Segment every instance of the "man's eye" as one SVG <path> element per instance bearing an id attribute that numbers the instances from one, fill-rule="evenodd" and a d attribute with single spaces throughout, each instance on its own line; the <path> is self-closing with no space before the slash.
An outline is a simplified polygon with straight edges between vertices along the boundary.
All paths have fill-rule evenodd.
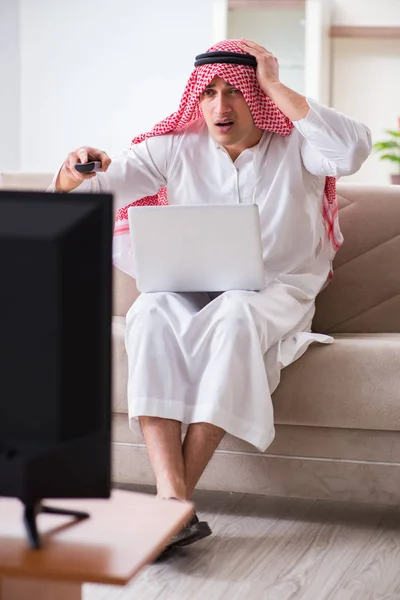
<path id="1" fill-rule="evenodd" d="M 210 97 L 211 96 L 214 94 L 213 90 L 206 90 L 208 89 L 204 90 L 203 95 L 206 96 Z"/>
<path id="2" fill-rule="evenodd" d="M 230 91 L 231 94 L 241 94 L 241 91 L 240 90 L 236 88 L 232 88 Z"/>

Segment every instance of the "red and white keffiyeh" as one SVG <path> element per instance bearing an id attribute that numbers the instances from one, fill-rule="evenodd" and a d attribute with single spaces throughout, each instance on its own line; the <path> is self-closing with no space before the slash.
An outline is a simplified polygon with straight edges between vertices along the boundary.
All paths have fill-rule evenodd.
<path id="1" fill-rule="evenodd" d="M 194 69 L 185 88 L 178 111 L 154 126 L 151 131 L 136 137 L 132 140 L 132 146 L 148 138 L 182 130 L 190 123 L 203 117 L 199 101 L 200 95 L 216 75 L 239 89 L 242 93 L 248 105 L 255 124 L 258 128 L 285 136 L 289 135 L 293 127 L 292 123 L 264 93 L 259 86 L 254 68 L 246 65 L 218 63 L 200 65 Z M 338 250 L 341 245 L 341 236 L 338 224 L 338 208 L 336 196 L 336 178 L 327 176 L 322 210 L 326 232 L 334 251 Z M 133 206 L 168 205 L 167 194 L 167 188 L 161 188 L 156 196 L 148 196 L 134 202 L 117 211 L 114 236 L 129 236 L 128 207 Z M 221 51 L 243 53 L 236 40 L 221 41 L 206 52 Z M 119 239 L 119 248 L 123 240 Z"/>

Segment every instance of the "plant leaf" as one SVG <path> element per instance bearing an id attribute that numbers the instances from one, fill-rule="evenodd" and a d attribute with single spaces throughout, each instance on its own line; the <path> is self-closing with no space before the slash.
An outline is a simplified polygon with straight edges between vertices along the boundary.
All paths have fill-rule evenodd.
<path id="1" fill-rule="evenodd" d="M 400 151 L 400 142 L 395 141 L 393 140 L 389 140 L 391 141 L 378 142 L 373 145 L 373 147 L 377 152 L 384 150 L 392 148 L 398 148 Z"/>
<path id="2" fill-rule="evenodd" d="M 380 158 L 382 160 L 389 160 L 395 162 L 399 162 L 400 164 L 400 155 L 398 156 L 396 156 L 392 154 L 383 154 L 385 155 L 381 155 Z"/>
<path id="3" fill-rule="evenodd" d="M 395 137 L 399 137 L 400 139 L 400 131 L 398 130 L 396 130 L 386 129 L 385 132 Z"/>

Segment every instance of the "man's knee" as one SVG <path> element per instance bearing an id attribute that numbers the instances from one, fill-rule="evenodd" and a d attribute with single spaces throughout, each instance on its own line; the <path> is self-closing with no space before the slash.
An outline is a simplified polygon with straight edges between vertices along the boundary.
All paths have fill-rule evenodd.
<path id="1" fill-rule="evenodd" d="M 248 326 L 252 318 L 250 309 L 245 294 L 234 291 L 225 292 L 221 307 L 221 316 L 220 323 L 228 329 L 233 330 Z"/>
<path id="2" fill-rule="evenodd" d="M 153 316 L 159 314 L 161 306 L 163 302 L 162 298 L 163 294 L 159 293 L 147 293 L 145 294 L 141 294 L 129 310 L 127 316 L 128 320 L 129 319 L 140 317 L 145 319 Z"/>
<path id="3" fill-rule="evenodd" d="M 159 333 L 166 321 L 162 308 L 162 301 L 159 294 L 147 294 L 142 294 L 136 301 L 127 314 L 126 319 L 126 337 L 141 335 L 145 335 L 157 331 Z"/>
<path id="4" fill-rule="evenodd" d="M 259 315 L 249 301 L 249 295 L 245 292 L 238 292 L 234 291 L 224 293 L 225 297 L 219 308 L 219 312 L 215 324 L 215 335 L 231 343 L 239 344 L 242 342 L 246 345 L 250 340 L 257 339 L 262 343 L 266 335 L 266 323 L 262 321 Z"/>

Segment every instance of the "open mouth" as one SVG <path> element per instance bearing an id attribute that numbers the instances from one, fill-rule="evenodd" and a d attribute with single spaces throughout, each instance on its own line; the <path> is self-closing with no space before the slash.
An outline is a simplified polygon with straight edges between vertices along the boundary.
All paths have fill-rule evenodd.
<path id="1" fill-rule="evenodd" d="M 219 121 L 215 123 L 215 125 L 219 130 L 220 131 L 224 133 L 230 131 L 234 123 L 233 121 L 229 120 L 225 120 L 223 121 Z"/>

